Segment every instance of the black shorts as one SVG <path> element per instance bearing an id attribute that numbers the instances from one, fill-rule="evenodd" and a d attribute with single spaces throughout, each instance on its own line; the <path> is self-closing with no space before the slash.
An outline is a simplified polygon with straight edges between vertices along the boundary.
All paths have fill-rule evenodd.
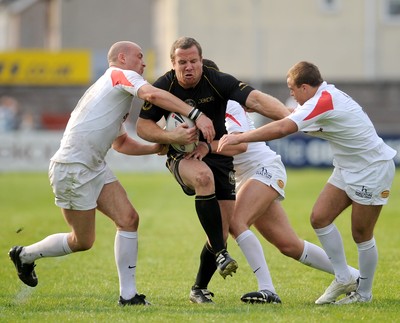
<path id="1" fill-rule="evenodd" d="M 202 159 L 210 168 L 214 176 L 215 188 L 215 192 L 217 200 L 235 200 L 236 196 L 235 187 L 235 176 L 232 159 L 229 157 L 219 155 L 211 154 Z M 166 166 L 182 188 L 185 193 L 190 196 L 195 195 L 195 191 L 183 183 L 183 181 L 179 173 L 179 163 L 184 158 L 184 154 L 178 153 L 174 153 L 169 155 L 166 162 Z"/>

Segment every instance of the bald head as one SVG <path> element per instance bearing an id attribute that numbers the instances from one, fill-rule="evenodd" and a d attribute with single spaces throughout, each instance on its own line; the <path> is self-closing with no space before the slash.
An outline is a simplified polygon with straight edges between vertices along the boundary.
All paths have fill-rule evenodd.
<path id="1" fill-rule="evenodd" d="M 121 52 L 125 54 L 132 50 L 136 48 L 137 50 L 141 51 L 141 48 L 136 44 L 132 42 L 128 41 L 121 41 L 114 43 L 110 48 L 108 54 L 108 60 L 109 64 L 112 64 L 117 62 L 118 60 L 118 56 Z"/>
<path id="2" fill-rule="evenodd" d="M 110 48 L 107 57 L 109 65 L 123 69 L 133 70 L 142 75 L 145 65 L 143 59 L 143 55 L 141 47 L 135 43 L 130 41 L 121 41 L 114 43 Z"/>

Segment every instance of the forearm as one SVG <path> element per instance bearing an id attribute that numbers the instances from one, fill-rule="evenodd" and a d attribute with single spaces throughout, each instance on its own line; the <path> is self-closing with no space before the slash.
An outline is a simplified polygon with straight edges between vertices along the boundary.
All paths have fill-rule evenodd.
<path id="1" fill-rule="evenodd" d="M 276 98 L 268 94 L 261 92 L 257 90 L 253 90 L 250 94 L 246 102 L 246 106 L 252 111 L 256 112 L 269 118 L 274 120 L 278 120 L 282 119 L 290 114 L 289 109 L 280 101 Z"/>
<path id="2" fill-rule="evenodd" d="M 171 94 L 170 94 L 166 92 L 157 92 L 150 96 L 148 100 L 150 102 L 153 104 L 163 108 L 168 111 L 173 112 L 177 112 L 187 117 L 193 108 L 181 100 Z"/>
<path id="3" fill-rule="evenodd" d="M 294 123 L 285 119 L 273 122 L 272 122 L 256 129 L 245 132 L 238 135 L 239 143 L 252 142 L 256 142 L 267 141 L 277 139 L 284 137 L 289 134 L 293 133 L 297 131 L 297 129 Z"/>
<path id="4" fill-rule="evenodd" d="M 215 153 L 226 156 L 230 156 L 231 157 L 244 152 L 247 150 L 247 143 L 244 142 L 239 144 L 233 145 L 226 145 L 223 149 L 222 151 L 217 151 L 219 141 L 215 140 L 211 145 L 212 149 L 212 153 Z"/>
<path id="5" fill-rule="evenodd" d="M 142 99 L 147 101 L 168 111 L 172 112 L 176 112 L 188 117 L 194 120 L 196 120 L 199 115 L 193 116 L 189 116 L 190 112 L 194 109 L 192 107 L 177 97 L 166 91 L 152 86 L 150 85 L 146 85 L 139 89 L 139 95 Z"/>
<path id="6" fill-rule="evenodd" d="M 157 154 L 161 149 L 161 144 L 149 144 L 141 143 L 128 136 L 124 136 L 123 138 L 117 139 L 113 144 L 113 149 L 123 154 L 129 155 L 133 155 L 137 156 L 142 155 Z"/>
<path id="7" fill-rule="evenodd" d="M 139 117 L 136 124 L 136 131 L 139 137 L 149 142 L 164 144 L 168 144 L 172 143 L 170 136 L 170 132 L 166 131 L 158 126 L 155 122 L 151 120 L 145 119 Z"/>

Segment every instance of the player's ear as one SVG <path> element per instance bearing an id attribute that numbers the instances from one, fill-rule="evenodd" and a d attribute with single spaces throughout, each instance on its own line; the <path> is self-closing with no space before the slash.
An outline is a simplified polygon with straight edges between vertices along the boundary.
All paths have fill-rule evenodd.
<path id="1" fill-rule="evenodd" d="M 119 53 L 118 56 L 118 60 L 122 63 L 124 64 L 126 60 L 125 58 L 125 54 L 123 53 Z"/>

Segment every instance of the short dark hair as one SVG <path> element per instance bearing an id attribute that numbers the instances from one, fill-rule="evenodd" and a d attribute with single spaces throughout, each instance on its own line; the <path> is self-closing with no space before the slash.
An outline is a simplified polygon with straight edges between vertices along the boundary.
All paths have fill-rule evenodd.
<path id="1" fill-rule="evenodd" d="M 179 48 L 180 49 L 187 49 L 192 47 L 193 45 L 196 46 L 200 57 L 202 57 L 202 49 L 200 44 L 193 38 L 188 37 L 184 36 L 177 39 L 172 45 L 170 53 L 170 57 L 171 61 L 173 61 L 175 57 L 175 50 Z"/>
<path id="2" fill-rule="evenodd" d="M 288 79 L 290 77 L 296 86 L 299 87 L 303 84 L 307 84 L 313 87 L 319 86 L 323 81 L 323 79 L 317 66 L 309 62 L 301 61 L 290 68 L 287 74 Z"/>

